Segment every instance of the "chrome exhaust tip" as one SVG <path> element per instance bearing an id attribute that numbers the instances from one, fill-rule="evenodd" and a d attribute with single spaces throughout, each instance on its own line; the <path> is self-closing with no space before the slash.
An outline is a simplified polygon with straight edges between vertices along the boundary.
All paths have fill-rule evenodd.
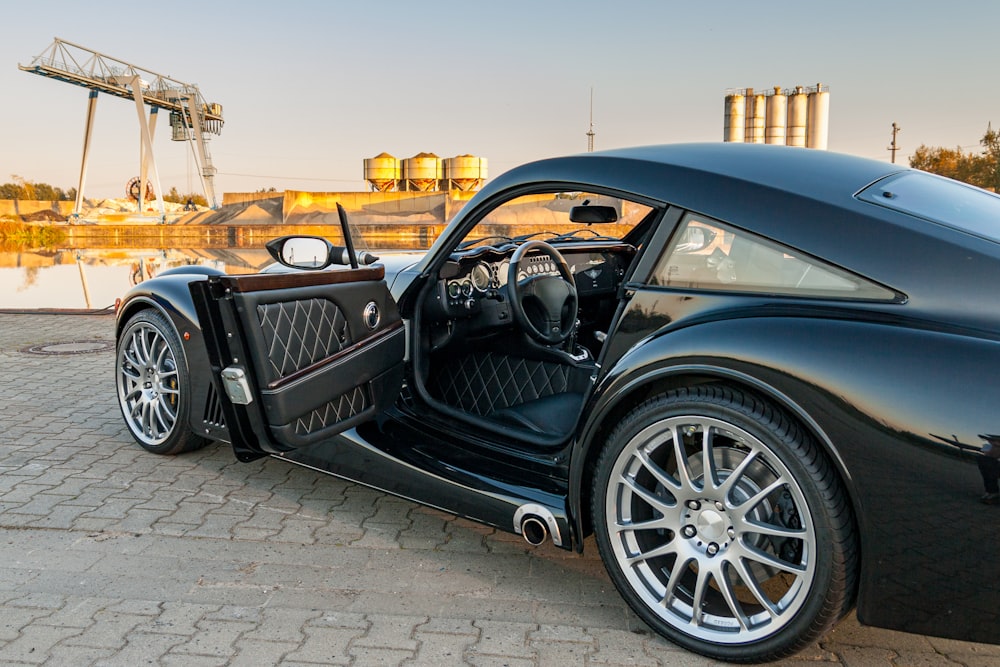
<path id="1" fill-rule="evenodd" d="M 544 522 L 539 518 L 535 516 L 526 516 L 521 523 L 521 534 L 527 543 L 533 546 L 538 546 L 544 543 L 548 537 L 548 530 Z"/>
<path id="2" fill-rule="evenodd" d="M 557 521 L 551 511 L 546 507 L 532 503 L 519 506 L 513 517 L 513 528 L 515 533 L 521 535 L 527 543 L 536 546 L 543 544 L 550 536 L 554 545 L 562 547 L 563 543 Z"/>

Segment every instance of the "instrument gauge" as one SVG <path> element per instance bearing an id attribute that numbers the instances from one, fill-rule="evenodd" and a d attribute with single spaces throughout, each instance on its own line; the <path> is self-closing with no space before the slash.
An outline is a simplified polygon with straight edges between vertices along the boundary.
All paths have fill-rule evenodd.
<path id="1" fill-rule="evenodd" d="M 474 288 L 480 292 L 484 292 L 490 287 L 491 279 L 491 273 L 488 265 L 483 262 L 478 262 L 473 268 L 471 272 L 471 281 Z"/>
<path id="2" fill-rule="evenodd" d="M 461 289 L 462 295 L 468 297 L 472 295 L 474 287 L 470 279 L 466 279 L 461 282 Z"/>
<path id="3" fill-rule="evenodd" d="M 460 285 L 456 282 L 447 282 L 447 293 L 448 297 L 454 299 L 459 297 L 461 293 Z"/>
<path id="4" fill-rule="evenodd" d="M 508 259 L 504 259 L 499 265 L 497 270 L 497 274 L 498 286 L 503 286 L 507 284 L 509 269 L 510 264 Z"/>

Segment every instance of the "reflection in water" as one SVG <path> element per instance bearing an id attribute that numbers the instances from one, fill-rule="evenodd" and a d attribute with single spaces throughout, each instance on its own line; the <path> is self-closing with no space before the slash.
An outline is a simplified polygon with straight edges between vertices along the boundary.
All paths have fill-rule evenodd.
<path id="1" fill-rule="evenodd" d="M 148 249 L 83 249 L 0 252 L 0 309 L 101 309 L 113 306 L 115 299 L 121 297 L 130 287 L 167 269 L 185 265 L 208 265 L 230 273 L 254 273 L 271 262 L 266 250 L 259 248 L 192 248 Z"/>
<path id="2" fill-rule="evenodd" d="M 244 227 L 191 225 L 187 227 L 140 226 L 102 227 L 65 227 L 64 247 L 0 251 L 0 309 L 107 309 L 132 286 L 167 269 L 185 265 L 208 265 L 232 274 L 255 273 L 272 261 L 263 245 L 270 239 L 287 234 L 323 235 L 335 243 L 340 242 L 339 227 L 330 225 L 263 225 Z M 353 231 L 357 250 L 394 249 L 427 248 L 440 231 L 441 225 L 399 225 L 363 225 Z"/>

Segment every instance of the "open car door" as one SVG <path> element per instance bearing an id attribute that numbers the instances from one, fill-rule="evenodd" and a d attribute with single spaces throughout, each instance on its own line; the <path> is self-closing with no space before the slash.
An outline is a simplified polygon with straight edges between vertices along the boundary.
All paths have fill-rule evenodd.
<path id="1" fill-rule="evenodd" d="M 207 345 L 212 371 L 236 455 L 244 460 L 312 445 L 373 418 L 394 402 L 402 382 L 405 338 L 404 326 L 384 280 L 384 267 L 376 265 L 352 269 L 214 276 L 190 286 Z"/>

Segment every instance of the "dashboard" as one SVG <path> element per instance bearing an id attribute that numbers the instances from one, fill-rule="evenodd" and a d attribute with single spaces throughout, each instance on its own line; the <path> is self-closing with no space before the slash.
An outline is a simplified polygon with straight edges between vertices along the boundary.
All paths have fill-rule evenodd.
<path id="1" fill-rule="evenodd" d="M 516 249 L 513 243 L 498 247 L 487 246 L 455 253 L 442 268 L 436 290 L 429 306 L 431 320 L 478 318 L 482 326 L 493 326 L 509 323 L 511 317 L 507 301 L 507 295 L 511 257 Z M 566 261 L 574 277 L 578 298 L 581 303 L 593 297 L 615 293 L 625 274 L 636 251 L 633 246 L 621 242 L 601 241 L 555 246 Z M 558 265 L 545 253 L 536 253 L 523 257 L 516 276 L 519 281 L 538 275 L 560 276 Z"/>

